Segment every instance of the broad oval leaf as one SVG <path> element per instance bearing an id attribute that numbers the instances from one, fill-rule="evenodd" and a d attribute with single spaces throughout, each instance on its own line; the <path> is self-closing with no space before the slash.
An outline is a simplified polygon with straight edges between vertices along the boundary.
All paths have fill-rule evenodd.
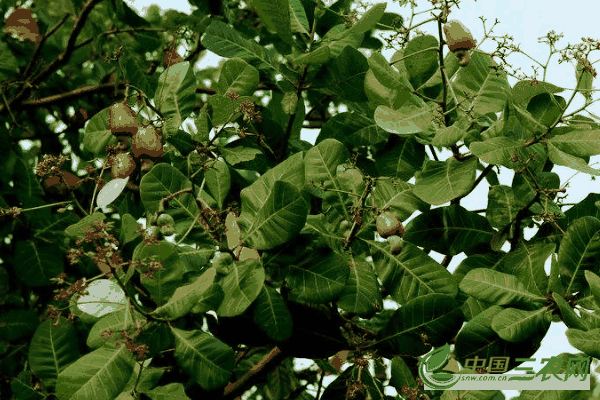
<path id="1" fill-rule="evenodd" d="M 539 332 L 545 332 L 549 329 L 551 321 L 549 310 L 545 307 L 535 310 L 529 311 L 513 308 L 507 308 L 503 310 L 495 316 L 493 318 L 491 326 L 498 334 L 503 339 L 509 342 L 520 342 L 533 335 Z"/>
<path id="2" fill-rule="evenodd" d="M 348 279 L 338 301 L 338 307 L 348 312 L 363 316 L 369 315 L 383 309 L 383 302 L 380 289 L 375 272 L 370 264 L 363 261 L 353 260 Z"/>
<path id="3" fill-rule="evenodd" d="M 196 94 L 196 81 L 193 69 L 189 62 L 181 62 L 168 67 L 159 77 L 155 98 L 156 105 L 165 120 L 164 128 L 166 135 L 172 135 L 176 133 L 186 118 L 190 116 L 193 108 L 197 105 Z"/>
<path id="4" fill-rule="evenodd" d="M 536 302 L 541 302 L 545 301 L 545 297 L 529 293 L 526 288 L 515 276 L 484 268 L 475 268 L 467 273 L 460 283 L 460 289 L 470 295 L 480 300 L 499 305 L 529 305 Z"/>
<path id="5" fill-rule="evenodd" d="M 175 341 L 175 347 L 174 356 L 179 366 L 198 384 L 208 391 L 224 386 L 229 380 L 231 374 L 234 368 L 234 354 L 233 349 L 211 335 L 197 330 L 187 331 L 171 327 Z"/>
<path id="6" fill-rule="evenodd" d="M 240 96 L 244 96 L 251 95 L 255 90 L 258 85 L 259 79 L 259 73 L 257 69 L 250 65 L 245 61 L 239 58 L 232 58 L 225 61 L 221 67 L 218 83 L 218 94 L 225 95 L 235 93 Z"/>
<path id="7" fill-rule="evenodd" d="M 80 355 L 79 349 L 77 343 L 77 334 L 73 325 L 64 318 L 60 317 L 56 326 L 51 319 L 45 321 L 38 326 L 32 339 L 28 352 L 28 359 L 31 370 L 35 373 L 38 378 L 43 380 L 46 387 L 55 387 L 59 373 L 63 370 L 70 364 L 78 359 Z"/>
<path id="8" fill-rule="evenodd" d="M 302 261 L 302 264 L 294 265 L 290 265 L 288 268 L 287 280 L 291 288 L 290 296 L 293 300 L 314 303 L 324 303 L 333 300 L 338 297 L 345 287 L 349 275 L 348 260 L 336 252 L 328 251 L 316 251 L 310 256 Z"/>
<path id="9" fill-rule="evenodd" d="M 275 289 L 264 285 L 253 306 L 254 321 L 270 338 L 276 341 L 283 341 L 287 339 L 291 336 L 293 326 L 292 317 L 281 296 Z"/>
<path id="10" fill-rule="evenodd" d="M 267 196 L 261 204 L 247 192 L 242 191 L 242 212 L 239 218 L 239 224 L 243 233 L 243 241 L 251 247 L 261 250 L 272 249 L 289 241 L 302 230 L 305 224 L 308 213 L 308 207 L 299 190 L 291 183 L 283 181 L 275 181 L 269 193 L 263 193 Z"/>
<path id="11" fill-rule="evenodd" d="M 167 303 L 153 311 L 153 314 L 160 315 L 165 314 L 173 318 L 180 318 L 188 313 L 205 297 L 205 293 L 214 282 L 216 275 L 216 268 L 208 268 L 205 272 L 188 285 L 178 287 Z"/>
<path id="12" fill-rule="evenodd" d="M 472 187 L 475 181 L 475 175 L 477 164 L 477 158 L 472 156 L 469 160 L 459 161 L 452 157 L 448 160 L 444 161 L 437 161 L 427 160 L 422 172 L 415 172 L 416 181 L 413 192 L 424 201 L 432 205 L 439 205 L 461 196 L 467 194 Z"/>
<path id="13" fill-rule="evenodd" d="M 486 218 L 470 211 L 459 205 L 452 205 L 445 207 L 439 207 L 421 214 L 416 217 L 408 223 L 403 239 L 418 246 L 433 250 L 442 254 L 454 256 L 480 243 L 489 242 L 494 232 Z"/>
<path id="14" fill-rule="evenodd" d="M 224 294 L 224 297 L 217 311 L 218 316 L 230 317 L 242 314 L 252 303 L 257 297 L 261 291 L 265 280 L 265 271 L 261 264 L 256 260 L 247 260 L 243 262 L 235 262 L 230 272 L 225 276 L 221 282 Z"/>
<path id="15" fill-rule="evenodd" d="M 589 331 L 585 331 L 577 329 L 569 329 L 566 331 L 566 335 L 570 344 L 574 347 L 588 355 L 596 358 L 600 358 L 600 327 Z"/>
<path id="16" fill-rule="evenodd" d="M 558 257 L 558 262 L 561 269 L 561 274 L 564 279 L 567 294 L 581 290 L 585 284 L 584 277 L 584 271 L 588 269 L 593 269 L 597 268 L 597 260 L 600 255 L 600 220 L 594 217 L 589 216 L 585 216 L 574 221 L 569 225 L 563 237 L 559 248 Z"/>
<path id="17" fill-rule="evenodd" d="M 106 183 L 104 187 L 99 191 L 97 199 L 97 206 L 103 209 L 107 207 L 114 201 L 118 198 L 125 188 L 130 178 L 128 177 L 124 179 L 116 178 L 118 179 L 113 179 Z"/>
<path id="18" fill-rule="evenodd" d="M 381 337 L 401 352 L 408 350 L 402 347 L 408 340 L 420 340 L 438 346 L 445 344 L 448 338 L 456 335 L 462 326 L 463 316 L 460 308 L 452 297 L 440 294 L 428 294 L 411 300 L 395 311 L 393 316 L 381 333 Z"/>
<path id="19" fill-rule="evenodd" d="M 101 347 L 92 352 L 87 354 L 71 364 L 59 374 L 56 386 L 56 394 L 59 399 L 64 400 L 86 399 L 113 400 L 123 389 L 129 380 L 134 368 L 135 360 L 130 350 L 124 345 L 115 349 Z"/>
<path id="20" fill-rule="evenodd" d="M 441 294 L 446 294 L 452 297 L 456 296 L 458 289 L 455 281 L 452 276 L 447 270 L 418 247 L 408 242 L 404 243 L 400 254 L 392 254 L 388 244 L 379 242 L 368 241 L 378 276 L 386 290 L 401 304 L 421 296 L 434 293 Z"/>
<path id="21" fill-rule="evenodd" d="M 165 163 L 160 163 L 153 167 L 149 172 L 145 174 L 140 183 L 140 196 L 145 208 L 148 213 L 157 213 L 160 201 L 164 198 L 180 191 L 184 189 L 191 188 L 192 184 L 179 169 Z M 179 207 L 190 219 L 196 219 L 199 210 L 193 195 L 190 191 L 190 193 L 183 193 L 175 196 L 169 201 L 169 205 Z"/>

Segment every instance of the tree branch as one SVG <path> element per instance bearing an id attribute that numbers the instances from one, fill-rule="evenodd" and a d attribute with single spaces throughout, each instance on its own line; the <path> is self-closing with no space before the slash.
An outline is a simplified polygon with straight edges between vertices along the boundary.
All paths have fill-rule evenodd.
<path id="1" fill-rule="evenodd" d="M 272 368 L 284 359 L 282 356 L 282 352 L 276 345 L 256 364 L 249 369 L 240 379 L 227 385 L 224 390 L 223 398 L 230 399 L 240 395 L 245 391 L 254 385 L 255 380 L 258 375 L 267 371 L 267 367 Z"/>

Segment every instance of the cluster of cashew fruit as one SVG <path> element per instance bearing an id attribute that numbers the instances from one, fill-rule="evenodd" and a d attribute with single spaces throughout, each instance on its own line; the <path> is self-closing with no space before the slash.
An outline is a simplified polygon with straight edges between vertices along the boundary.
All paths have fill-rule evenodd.
<path id="1" fill-rule="evenodd" d="M 390 249 L 393 254 L 399 254 L 402 248 L 402 236 L 405 232 L 404 226 L 394 213 L 389 211 L 383 211 L 376 217 L 376 224 L 377 230 L 380 236 L 387 239 L 387 242 L 390 243 Z"/>
<path id="2" fill-rule="evenodd" d="M 136 170 L 136 163 L 134 159 L 140 159 L 157 158 L 163 155 L 163 146 L 160 134 L 154 126 L 150 125 L 141 126 L 137 118 L 135 113 L 126 102 L 116 102 L 111 105 L 109 109 L 109 115 L 108 126 L 112 134 L 125 141 L 131 140 L 131 154 L 128 152 L 121 152 L 113 156 L 111 162 L 111 177 L 114 179 L 121 178 L 123 179 L 131 175 Z"/>

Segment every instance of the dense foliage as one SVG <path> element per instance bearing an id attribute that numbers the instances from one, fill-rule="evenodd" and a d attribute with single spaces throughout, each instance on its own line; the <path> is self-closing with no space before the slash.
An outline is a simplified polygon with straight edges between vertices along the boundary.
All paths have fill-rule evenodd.
<path id="1" fill-rule="evenodd" d="M 600 358 L 600 195 L 593 193 L 566 211 L 556 164 L 595 176 L 600 172 L 588 165 L 590 156 L 600 154 L 600 125 L 596 119 L 565 111 L 576 95 L 584 95 L 588 107 L 595 70 L 588 58 L 600 45 L 591 38 L 559 52 L 553 32 L 546 38 L 552 52 L 576 62 L 577 85 L 568 99 L 558 95 L 566 89 L 534 78 L 509 85 L 502 46 L 492 55 L 479 50 L 467 26 L 447 19 L 456 1 L 432 1 L 429 21 L 387 12 L 385 2 L 355 9 L 351 0 L 340 0 L 329 6 L 318 0 L 252 0 L 252 7 L 236 1 L 189 0 L 195 10 L 189 15 L 152 6 L 142 18 L 122 0 L 59 0 L 32 2 L 1 1 L 4 31 L 0 36 L 0 247 L 0 397 L 20 399 L 222 399 L 244 395 L 266 399 L 385 399 L 388 385 L 406 399 L 502 399 L 499 391 L 425 391 L 417 372 L 418 360 L 432 349 L 450 344 L 453 358 L 463 364 L 468 357 L 511 356 L 510 370 L 535 353 L 553 321 L 567 324 L 567 340 L 587 356 Z M 489 185 L 486 210 L 467 210 L 460 201 L 485 182 Z M 199 57 L 208 50 L 226 59 L 216 68 L 195 69 Z M 388 61 L 374 32 L 383 31 L 398 50 Z M 560 391 L 557 399 L 593 399 L 592 392 Z M 503 168 L 515 171 L 512 185 L 501 185 L 496 174 Z M 319 131 L 314 145 L 300 139 L 303 126 Z M 436 25 L 437 37 L 414 31 L 421 22 Z M 315 360 L 308 369 L 295 368 L 294 357 Z M 453 256 L 467 254 L 452 274 L 447 269 Z M 522 391 L 521 398 L 545 398 L 543 391 Z M 383 309 L 385 299 L 398 303 L 399 309 Z M 536 228 L 536 234 L 526 241 L 524 227 Z M 430 257 L 431 250 L 445 256 L 441 263 Z M 323 388 L 324 374 L 338 377 Z M 550 256 L 553 264 L 548 276 L 543 266 Z M 440 160 L 443 147 L 453 154 Z"/>

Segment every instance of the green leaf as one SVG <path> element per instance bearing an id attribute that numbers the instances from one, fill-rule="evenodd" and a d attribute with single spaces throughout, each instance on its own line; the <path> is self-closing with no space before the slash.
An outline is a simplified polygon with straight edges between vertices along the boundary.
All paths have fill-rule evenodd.
<path id="1" fill-rule="evenodd" d="M 545 301 L 545 297 L 532 294 L 528 292 L 526 288 L 515 276 L 496 271 L 483 268 L 475 268 L 467 273 L 459 285 L 460 289 L 477 299 L 498 305 L 529 305 L 535 302 L 541 302 Z"/>
<path id="2" fill-rule="evenodd" d="M 259 69 L 265 68 L 271 70 L 270 72 L 278 72 L 277 63 L 270 57 L 265 48 L 253 41 L 242 38 L 239 32 L 220 21 L 214 20 L 205 31 L 201 41 L 202 45 L 207 49 L 220 56 L 226 58 L 230 58 L 239 57 L 252 64 Z"/>
<path id="3" fill-rule="evenodd" d="M 120 308 L 101 317 L 92 327 L 88 335 L 86 343 L 89 348 L 94 349 L 98 348 L 102 346 L 115 348 L 120 346 L 119 342 L 123 337 L 116 332 L 131 331 L 136 327 L 136 321 L 144 317 L 139 313 L 132 314 L 133 308 L 129 306 L 125 306 Z"/>
<path id="4" fill-rule="evenodd" d="M 570 344 L 574 347 L 588 355 L 596 358 L 600 358 L 600 327 L 589 331 L 585 331 L 577 329 L 569 329 L 566 331 L 566 335 Z"/>
<path id="5" fill-rule="evenodd" d="M 415 172 L 416 181 L 413 191 L 419 198 L 428 203 L 434 205 L 439 205 L 466 194 L 471 190 L 475 180 L 475 173 L 477 165 L 477 158 L 473 157 L 464 161 L 459 161 L 453 158 L 445 161 L 437 161 L 427 160 L 422 172 Z"/>
<path id="6" fill-rule="evenodd" d="M 594 217 L 587 216 L 578 219 L 572 222 L 563 236 L 559 249 L 558 256 L 558 261 L 566 289 L 566 295 L 581 290 L 584 286 L 584 271 L 588 269 L 597 269 L 597 260 L 600 255 L 600 220 Z"/>
<path id="7" fill-rule="evenodd" d="M 583 130 L 577 129 L 564 134 L 557 135 L 550 138 L 548 141 L 550 143 L 558 149 L 573 156 L 580 157 L 592 156 L 600 154 L 600 130 Z"/>
<path id="8" fill-rule="evenodd" d="M 577 90 L 582 93 L 586 100 L 586 101 L 590 101 L 592 97 L 591 90 L 594 77 L 593 73 L 594 69 L 590 61 L 582 58 L 578 60 L 576 71 Z"/>
<path id="9" fill-rule="evenodd" d="M 159 242 L 148 246 L 145 242 L 141 242 L 134 251 L 132 259 L 138 261 L 149 259 L 160 262 L 161 268 L 157 270 L 153 270 L 150 275 L 142 275 L 140 279 L 142 284 L 148 291 L 157 304 L 162 305 L 167 302 L 183 282 L 183 277 L 185 270 L 185 265 L 179 256 L 176 246 L 172 243 L 164 241 Z M 146 266 L 139 272 L 144 273 L 149 273 L 149 267 Z"/>
<path id="10" fill-rule="evenodd" d="M 225 385 L 229 380 L 234 368 L 234 354 L 233 349 L 209 334 L 198 330 L 186 331 L 173 327 L 171 328 L 175 341 L 175 347 L 174 356 L 179 366 L 198 384 L 203 388 L 208 391 L 219 388 Z"/>
<path id="11" fill-rule="evenodd" d="M 146 71 L 146 61 L 144 56 L 141 57 L 133 51 L 125 51 L 119 59 L 119 62 L 122 66 L 124 73 L 124 78 L 143 91 L 148 98 L 154 98 L 157 85 L 157 80 L 156 76 L 149 75 Z"/>
<path id="12" fill-rule="evenodd" d="M 243 242 L 254 248 L 261 250 L 272 249 L 289 241 L 298 234 L 305 224 L 308 213 L 308 206 L 298 189 L 291 183 L 283 181 L 275 181 L 271 187 L 261 194 L 266 197 L 262 203 L 252 190 L 244 189 L 241 194 L 242 202 L 242 211 L 238 221 L 242 230 Z"/>
<path id="13" fill-rule="evenodd" d="M 287 308 L 280 294 L 274 289 L 267 286 L 263 286 L 261 291 L 256 300 L 253 306 L 254 320 L 257 325 L 272 339 L 276 341 L 283 341 L 289 338 L 292 333 L 293 324 L 291 314 Z"/>
<path id="14" fill-rule="evenodd" d="M 459 205 L 452 205 L 445 207 L 439 207 L 421 214 L 411 220 L 407 226 L 403 239 L 418 246 L 433 250 L 439 253 L 454 256 L 478 244 L 490 241 L 494 231 L 485 217 L 469 211 Z"/>
<path id="15" fill-rule="evenodd" d="M 360 316 L 366 316 L 383 309 L 383 301 L 381 296 L 381 292 L 374 269 L 369 263 L 357 260 L 352 260 L 354 261 L 344 288 L 341 293 L 338 302 L 338 307 L 350 313 L 356 314 Z"/>
<path id="16" fill-rule="evenodd" d="M 142 178 L 140 184 L 140 196 L 145 209 L 148 213 L 152 214 L 157 212 L 162 199 L 175 193 L 187 188 L 191 188 L 192 184 L 179 169 L 165 163 L 161 163 L 156 165 L 147 173 Z M 192 192 L 178 194 L 170 199 L 168 205 L 178 207 L 189 219 L 195 219 L 199 210 Z"/>
<path id="17" fill-rule="evenodd" d="M 114 145 L 117 140 L 108 127 L 109 108 L 105 108 L 93 116 L 87 123 L 84 134 L 83 141 L 84 148 L 97 156 L 105 155 L 105 147 L 108 145 Z"/>
<path id="18" fill-rule="evenodd" d="M 330 204 L 333 203 L 343 211 L 346 220 L 350 220 L 350 216 L 349 211 L 346 206 L 346 200 L 347 196 L 340 192 L 342 189 L 341 184 L 336 176 L 337 166 L 348 161 L 349 153 L 346 147 L 340 142 L 334 139 L 326 139 L 315 146 L 308 151 L 305 158 L 305 177 L 306 181 L 314 185 L 315 189 L 312 189 L 312 192 L 323 198 L 328 198 Z M 327 192 L 320 189 L 321 185 L 325 189 L 332 189 L 335 191 Z"/>
<path id="19" fill-rule="evenodd" d="M 204 273 L 197 278 L 190 284 L 178 287 L 167 303 L 162 306 L 155 309 L 152 313 L 157 315 L 161 315 L 165 314 L 172 318 L 179 318 L 189 313 L 205 295 L 205 294 L 214 281 L 216 276 L 216 268 L 208 268 Z"/>
<path id="20" fill-rule="evenodd" d="M 398 71 L 394 69 L 381 53 L 375 51 L 368 59 L 368 64 L 372 72 L 377 80 L 388 88 L 393 89 L 400 87 L 410 89 L 411 85 L 407 76 L 401 75 Z"/>
<path id="21" fill-rule="evenodd" d="M 259 71 L 241 58 L 232 58 L 225 61 L 221 67 L 219 76 L 217 93 L 221 95 L 227 95 L 233 93 L 235 93 L 240 96 L 249 96 L 253 94 L 257 87 L 259 82 Z"/>
<path id="22" fill-rule="evenodd" d="M 548 278 L 545 271 L 545 262 L 554 252 L 556 247 L 556 243 L 544 243 L 538 242 L 532 244 L 524 243 L 515 251 L 509 253 L 504 257 L 503 268 L 504 272 L 514 275 L 524 284 L 528 291 L 534 294 L 542 296 L 546 294 L 548 290 Z"/>
<path id="23" fill-rule="evenodd" d="M 372 193 L 373 205 L 380 210 L 386 209 L 396 214 L 397 218 L 401 221 L 407 220 L 415 211 L 425 212 L 430 209 L 430 205 L 424 202 L 413 193 L 414 185 L 400 180 L 387 179 L 381 178 L 377 180 L 376 186 Z"/>
<path id="24" fill-rule="evenodd" d="M 552 83 L 528 80 L 521 80 L 514 85 L 512 89 L 512 97 L 515 103 L 523 107 L 526 107 L 530 99 L 542 93 L 551 93 L 551 94 L 563 92 L 565 88 L 562 88 L 552 84 Z"/>
<path id="25" fill-rule="evenodd" d="M 488 359 L 491 357 L 511 357 L 507 367 L 509 371 L 520 363 L 515 358 L 524 358 L 531 357 L 539 347 L 546 332 L 540 333 L 521 342 L 517 343 L 508 342 L 499 337 L 497 333 L 491 328 L 493 318 L 504 309 L 500 306 L 494 305 L 481 312 L 471 320 L 462 328 L 457 336 L 454 351 L 459 362 L 464 366 L 466 360 L 476 357 L 480 359 Z"/>
<path id="26" fill-rule="evenodd" d="M 549 329 L 551 321 L 549 309 L 543 308 L 531 311 L 527 311 L 514 308 L 506 308 L 493 317 L 491 326 L 498 334 L 501 338 L 509 342 L 520 342 L 539 332 L 545 332 Z"/>
<path id="27" fill-rule="evenodd" d="M 308 34 L 310 29 L 309 24 L 305 10 L 303 4 L 301 0 L 289 0 L 290 10 L 290 15 L 291 31 L 296 32 Z"/>
<path id="28" fill-rule="evenodd" d="M 585 270 L 584 273 L 586 279 L 589 285 L 596 304 L 600 306 L 600 277 L 591 271 L 589 270 Z"/>
<path id="29" fill-rule="evenodd" d="M 560 150 L 555 146 L 551 143 L 548 143 L 548 156 L 550 160 L 555 164 L 559 165 L 566 166 L 573 169 L 596 176 L 600 175 L 600 171 L 590 167 L 584 160 L 580 158 L 566 153 Z"/>
<path id="30" fill-rule="evenodd" d="M 404 50 L 404 65 L 409 75 L 412 87 L 419 88 L 431 78 L 439 67 L 439 56 L 438 58 L 439 43 L 436 37 L 431 35 L 421 35 L 415 37 L 409 42 Z"/>
<path id="31" fill-rule="evenodd" d="M 293 59 L 295 65 L 320 64 L 324 64 L 329 60 L 330 56 L 330 47 L 326 46 L 322 46 L 308 53 L 303 54 Z"/>
<path id="32" fill-rule="evenodd" d="M 391 372 L 390 383 L 399 393 L 402 389 L 402 387 L 407 386 L 410 388 L 416 389 L 417 385 L 412 372 L 404 360 L 400 357 L 394 357 L 391 362 Z"/>
<path id="33" fill-rule="evenodd" d="M 423 145 L 417 142 L 414 136 L 405 136 L 401 137 L 392 135 L 392 139 L 388 143 L 388 145 L 384 147 L 382 151 L 378 152 L 375 158 L 377 169 L 381 175 L 400 179 L 407 181 L 411 179 L 415 172 L 420 171 L 425 159 L 425 149 Z"/>
<path id="34" fill-rule="evenodd" d="M 461 327 L 463 320 L 462 312 L 452 297 L 440 294 L 428 294 L 411 300 L 395 311 L 390 321 L 381 333 L 381 337 L 402 353 L 410 350 L 402 346 L 411 340 L 422 341 L 439 345 L 445 344 L 448 337 L 454 337 Z"/>
<path id="35" fill-rule="evenodd" d="M 93 227 L 96 221 L 103 221 L 107 218 L 105 214 L 97 211 L 92 214 L 85 217 L 75 224 L 71 225 L 65 229 L 65 233 L 69 236 L 76 238 L 81 238 L 85 237 L 86 233 L 89 229 L 95 230 Z"/>
<path id="36" fill-rule="evenodd" d="M 211 108 L 212 115 L 211 124 L 213 126 L 220 126 L 234 121 L 242 115 L 239 110 L 242 103 L 249 101 L 252 102 L 253 98 L 249 96 L 242 96 L 234 100 L 224 95 L 215 94 L 209 97 L 208 103 Z"/>
<path id="37" fill-rule="evenodd" d="M 564 298 L 564 297 L 557 293 L 552 293 L 552 296 L 555 302 L 559 309 L 563 321 L 567 327 L 576 329 L 587 330 L 587 327 L 583 320 L 582 320 Z"/>
<path id="38" fill-rule="evenodd" d="M 225 160 L 228 163 L 234 167 L 243 168 L 245 163 L 250 163 L 260 157 L 263 153 L 259 150 L 255 148 L 251 147 L 238 146 L 236 147 L 219 147 L 218 150 Z"/>
<path id="39" fill-rule="evenodd" d="M 337 299 L 344 289 L 349 276 L 348 260 L 337 253 L 323 250 L 314 251 L 314 252 L 307 257 L 301 260 L 300 264 L 293 264 L 288 267 L 287 280 L 291 288 L 290 296 L 295 301 L 301 301 L 313 303 L 323 303 Z"/>
<path id="40" fill-rule="evenodd" d="M 336 58 L 339 56 L 346 46 L 350 46 L 356 49 L 361 45 L 364 35 L 353 33 L 345 29 L 345 25 L 340 24 L 335 26 L 327 32 L 322 41 L 321 47 L 326 45 L 330 50 L 330 58 Z"/>
<path id="41" fill-rule="evenodd" d="M 367 60 L 361 52 L 351 46 L 346 46 L 337 57 L 330 65 L 325 78 L 328 84 L 326 91 L 329 94 L 335 94 L 346 100 L 356 102 L 363 102 L 368 100 L 364 90 L 364 81 L 366 72 L 369 69 Z"/>
<path id="42" fill-rule="evenodd" d="M 486 140 L 482 142 L 472 142 L 469 146 L 469 148 L 473 154 L 480 158 L 480 160 L 489 164 L 500 165 L 504 165 L 511 157 L 513 153 L 519 155 L 519 150 L 524 147 L 524 141 L 516 141 L 508 137 L 498 136 Z"/>
<path id="43" fill-rule="evenodd" d="M 543 93 L 536 96 L 530 100 L 527 106 L 527 111 L 537 120 L 542 124 L 548 127 L 552 126 L 557 119 L 562 116 L 563 113 L 566 108 L 566 102 L 564 98 L 547 93 Z"/>
<path id="44" fill-rule="evenodd" d="M 0 331 L 0 340 L 6 342 L 14 342 L 26 338 L 28 338 L 33 335 L 39 325 L 39 319 L 34 310 L 20 309 L 13 309 L 0 312 L 0 326 L 3 328 Z"/>
<path id="45" fill-rule="evenodd" d="M 243 313 L 257 297 L 261 291 L 265 280 L 265 271 L 261 264 L 255 260 L 247 260 L 243 262 L 235 262 L 229 274 L 224 277 L 221 283 L 224 293 L 224 297 L 217 311 L 218 316 L 229 317 L 239 315 Z"/>
<path id="46" fill-rule="evenodd" d="M 123 344 L 121 347 L 113 349 L 105 347 L 101 347 L 92 352 L 85 355 L 71 364 L 59 374 L 56 389 L 56 396 L 61 399 L 86 399 L 111 400 L 117 397 L 129 380 L 135 364 L 135 360 L 131 351 Z"/>
<path id="47" fill-rule="evenodd" d="M 14 261 L 19 268 L 14 268 L 15 273 L 24 284 L 30 287 L 36 287 L 47 286 L 51 284 L 51 279 L 56 277 L 64 271 L 63 262 L 63 252 L 57 252 L 57 246 L 54 244 L 45 244 L 41 242 L 30 240 L 22 240 L 15 243 Z"/>
<path id="48" fill-rule="evenodd" d="M 155 98 L 156 106 L 165 120 L 164 126 L 164 130 L 167 136 L 175 134 L 181 126 L 184 120 L 190 116 L 193 108 L 197 105 L 196 92 L 196 81 L 192 67 L 189 62 L 182 62 L 171 66 L 162 73 L 159 78 Z"/>
<path id="49" fill-rule="evenodd" d="M 360 35 L 365 33 L 370 30 L 374 28 L 377 23 L 383 17 L 385 10 L 387 6 L 387 3 L 377 3 L 368 10 L 363 15 L 351 28 L 337 34 L 334 37 L 335 40 L 339 40 L 344 38 L 351 34 Z"/>
<path id="50" fill-rule="evenodd" d="M 63 370 L 70 364 L 78 359 L 80 355 L 79 349 L 77 345 L 77 335 L 74 327 L 60 316 L 58 325 L 54 325 L 53 320 L 46 320 L 38 326 L 32 339 L 28 352 L 28 359 L 31 370 L 35 373 L 38 378 L 43 380 L 46 387 L 55 387 L 59 374 Z"/>
<path id="51" fill-rule="evenodd" d="M 288 0 L 252 0 L 252 5 L 257 11 L 261 20 L 265 23 L 266 27 L 275 32 L 278 33 L 282 40 L 287 43 L 292 43 L 292 38 L 290 24 L 290 6 Z"/>
<path id="52" fill-rule="evenodd" d="M 407 105 L 398 110 L 394 110 L 386 105 L 379 105 L 375 111 L 374 119 L 378 126 L 387 131 L 401 135 L 409 135 L 419 133 L 427 133 L 432 131 L 433 126 L 432 111 L 428 108 L 421 108 L 411 105 Z"/>
<path id="53" fill-rule="evenodd" d="M 511 88 L 508 82 L 507 75 L 493 60 L 490 55 L 480 52 L 470 52 L 471 61 L 468 66 L 460 68 L 455 79 L 452 83 L 453 89 L 457 96 L 458 101 L 465 107 L 471 107 L 476 116 L 502 111 L 504 105 L 508 98 Z"/>
<path id="54" fill-rule="evenodd" d="M 210 193 L 218 203 L 219 210 L 223 210 L 223 204 L 230 190 L 231 182 L 231 178 L 229 168 L 225 162 L 221 160 L 217 160 L 206 164 L 207 168 L 204 174 L 205 182 Z"/>
<path id="55" fill-rule="evenodd" d="M 314 144 L 318 144 L 327 139 L 334 139 L 348 145 L 359 146 L 363 146 L 372 145 L 387 141 L 389 134 L 382 129 L 371 119 L 361 114 L 354 112 L 343 112 L 334 116 L 324 123 Z"/>
<path id="56" fill-rule="evenodd" d="M 368 241 L 378 276 L 386 290 L 400 303 L 408 301 L 421 296 L 433 293 L 446 294 L 455 297 L 457 293 L 457 286 L 451 274 L 442 266 L 419 248 L 407 242 L 403 244 L 401 254 L 392 254 L 389 249 L 389 245 L 380 242 Z"/>

